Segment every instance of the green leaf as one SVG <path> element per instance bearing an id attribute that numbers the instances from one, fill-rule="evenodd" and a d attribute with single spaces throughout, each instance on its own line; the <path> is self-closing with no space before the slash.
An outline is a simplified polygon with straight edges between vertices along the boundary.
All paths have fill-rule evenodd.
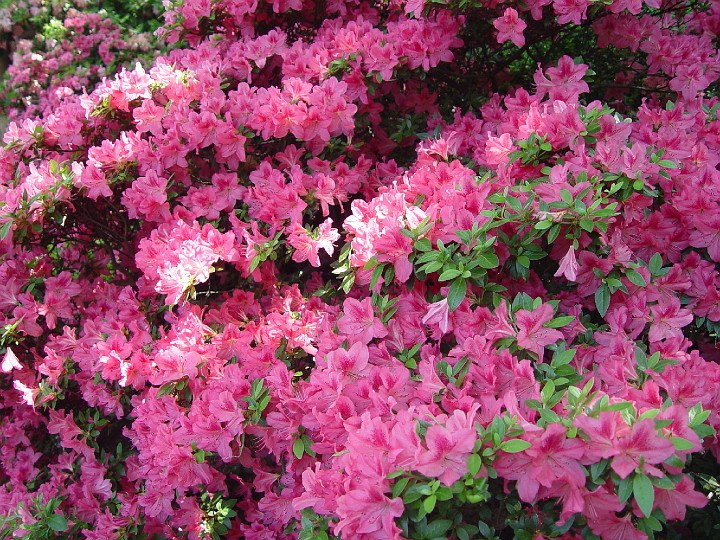
<path id="1" fill-rule="evenodd" d="M 465 298 L 467 287 L 467 283 L 465 279 L 461 278 L 456 278 L 450 285 L 447 300 L 449 309 L 451 312 L 456 310 Z"/>
<path id="2" fill-rule="evenodd" d="M 607 469 L 609 464 L 609 460 L 605 459 L 594 463 L 590 466 L 590 477 L 591 481 L 598 483 L 601 476 Z"/>
<path id="3" fill-rule="evenodd" d="M 637 347 L 635 349 L 635 358 L 637 367 L 643 372 L 647 370 L 648 366 L 647 355 L 641 348 Z"/>
<path id="4" fill-rule="evenodd" d="M 424 531 L 424 536 L 427 538 L 434 538 L 439 537 L 445 533 L 452 525 L 452 521 L 445 519 L 436 519 L 427 525 Z"/>
<path id="5" fill-rule="evenodd" d="M 676 450 L 680 450 L 680 451 L 692 449 L 696 445 L 689 440 L 679 437 L 671 437 L 670 440 L 673 444 Z"/>
<path id="6" fill-rule="evenodd" d="M 654 488 L 650 479 L 645 474 L 635 474 L 633 481 L 633 495 L 637 503 L 639 508 L 645 517 L 649 517 L 651 514 L 654 501 Z"/>
<path id="7" fill-rule="evenodd" d="M 442 272 L 438 279 L 440 281 L 448 281 L 453 279 L 463 274 L 462 273 L 461 271 L 456 269 L 447 269 Z"/>
<path id="8" fill-rule="evenodd" d="M 175 381 L 171 381 L 163 384 L 158 391 L 157 396 L 158 397 L 160 397 L 171 394 L 175 389 L 175 385 L 176 383 Z"/>
<path id="9" fill-rule="evenodd" d="M 660 360 L 660 352 L 658 351 L 654 353 L 647 359 L 648 370 L 649 369 L 656 369 L 657 365 Z"/>
<path id="10" fill-rule="evenodd" d="M 557 223 L 549 230 L 548 235 L 548 242 L 551 243 L 555 241 L 559 235 L 561 230 L 560 225 L 561 224 Z"/>
<path id="11" fill-rule="evenodd" d="M 613 292 L 623 286 L 622 282 L 619 279 L 611 277 L 608 277 L 605 281 L 608 286 L 612 288 L 611 291 Z"/>
<path id="12" fill-rule="evenodd" d="M 658 532 L 663 530 L 663 526 L 657 518 L 651 516 L 644 518 L 640 518 L 638 521 L 638 529 L 647 533 L 649 538 L 654 538 L 649 531 L 654 531 Z"/>
<path id="13" fill-rule="evenodd" d="M 618 498 L 621 503 L 625 503 L 629 498 L 633 491 L 633 484 L 630 476 L 620 480 L 616 490 Z"/>
<path id="14" fill-rule="evenodd" d="M 576 353 L 576 349 L 569 349 L 567 350 L 558 350 L 555 352 L 551 361 L 551 368 L 555 369 L 561 366 L 569 364 L 573 359 Z"/>
<path id="15" fill-rule="evenodd" d="M 608 309 L 610 301 L 610 291 L 607 284 L 603 283 L 595 292 L 595 302 L 597 310 L 600 315 L 604 317 Z"/>
<path id="16" fill-rule="evenodd" d="M 492 269 L 496 268 L 499 264 L 499 260 L 498 256 L 493 253 L 479 253 L 474 256 L 474 260 L 477 262 L 480 267 L 487 269 Z"/>
<path id="17" fill-rule="evenodd" d="M 573 197 L 569 190 L 565 188 L 561 188 L 560 193 L 561 198 L 566 204 L 571 205 L 573 201 Z"/>
<path id="18" fill-rule="evenodd" d="M 478 523 L 478 527 L 480 534 L 481 534 L 486 538 L 490 538 L 493 533 L 488 525 L 483 521 L 479 521 Z"/>
<path id="19" fill-rule="evenodd" d="M 618 214 L 614 211 L 615 210 L 608 207 L 604 208 L 602 208 L 597 210 L 592 213 L 593 217 L 610 217 Z"/>
<path id="20" fill-rule="evenodd" d="M 561 420 L 557 413 L 549 409 L 540 409 L 538 412 L 543 420 L 547 423 L 556 423 L 561 421 Z"/>
<path id="21" fill-rule="evenodd" d="M 555 392 L 555 382 L 551 379 L 547 380 L 541 391 L 541 398 L 543 402 L 547 404 Z"/>
<path id="22" fill-rule="evenodd" d="M 431 513 L 435 507 L 436 502 L 438 498 L 434 495 L 429 495 L 423 502 L 423 508 L 427 514 Z"/>
<path id="23" fill-rule="evenodd" d="M 68 526 L 66 518 L 62 515 L 57 514 L 53 514 L 47 517 L 47 521 L 48 525 L 53 531 L 58 532 L 63 532 L 67 530 Z"/>
<path id="24" fill-rule="evenodd" d="M 681 469 L 685 467 L 685 461 L 676 455 L 674 454 L 664 462 L 672 467 L 680 468 Z"/>
<path id="25" fill-rule="evenodd" d="M 464 244 L 468 246 L 472 243 L 472 231 L 466 230 L 460 230 L 455 232 L 455 233 L 462 242 Z"/>
<path id="26" fill-rule="evenodd" d="M 410 477 L 405 476 L 396 481 L 392 486 L 392 497 L 395 498 L 399 496 L 403 491 L 407 485 L 410 480 Z"/>
<path id="27" fill-rule="evenodd" d="M 594 223 L 593 221 L 589 219 L 584 218 L 580 220 L 579 224 L 582 229 L 588 232 L 592 232 L 594 228 Z"/>
<path id="28" fill-rule="evenodd" d="M 522 205 L 519 200 L 516 197 L 509 195 L 505 198 L 507 203 L 515 212 L 520 213 L 523 211 Z"/>
<path id="29" fill-rule="evenodd" d="M 381 276 L 385 265 L 379 264 L 375 266 L 371 275 L 371 283 L 370 285 L 371 289 L 374 289 L 378 282 Z"/>
<path id="30" fill-rule="evenodd" d="M 651 258 L 648 264 L 648 269 L 652 275 L 657 275 L 662 268 L 663 264 L 663 259 L 661 254 L 655 253 Z"/>
<path id="31" fill-rule="evenodd" d="M 527 441 L 520 439 L 512 439 L 504 441 L 500 446 L 500 449 L 508 453 L 518 453 L 523 451 L 531 447 L 531 443 Z"/>
<path id="32" fill-rule="evenodd" d="M 439 501 L 445 501 L 449 500 L 453 498 L 453 493 L 451 489 L 447 487 L 440 487 L 435 494 L 437 497 Z"/>
<path id="33" fill-rule="evenodd" d="M 468 470 L 471 477 L 475 477 L 479 472 L 481 468 L 482 464 L 481 457 L 477 454 L 474 453 L 469 456 L 467 464 Z"/>
<path id="34" fill-rule="evenodd" d="M 648 418 L 654 419 L 660 412 L 660 410 L 656 408 L 655 409 L 651 409 L 647 410 L 640 415 L 638 419 L 638 420 L 642 420 Z"/>
<path id="35" fill-rule="evenodd" d="M 353 284 L 354 284 L 354 279 L 355 275 L 354 273 L 350 273 L 344 277 L 341 283 L 341 288 L 345 293 L 345 294 L 349 293 L 350 289 L 351 289 Z"/>
<path id="36" fill-rule="evenodd" d="M 249 269 L 250 273 L 254 272 L 262 261 L 259 255 L 255 255 L 251 261 Z M 256 244 L 256 248 L 257 250 L 257 246 Z"/>
<path id="37" fill-rule="evenodd" d="M 419 490 L 419 486 L 416 484 L 407 490 L 403 495 L 402 499 L 405 505 L 406 506 L 420 499 L 422 495 Z"/>
<path id="38" fill-rule="evenodd" d="M 701 424 L 693 427 L 693 431 L 697 434 L 700 439 L 702 439 L 706 437 L 711 436 L 715 434 L 715 429 L 710 426 L 706 424 Z"/>
<path id="39" fill-rule="evenodd" d="M 700 424 L 704 423 L 710 415 L 710 410 L 703 411 L 700 403 L 699 402 L 688 411 L 689 417 L 689 427 L 693 427 Z"/>
<path id="40" fill-rule="evenodd" d="M 549 328 L 556 328 L 563 327 L 571 323 L 575 318 L 574 316 L 560 316 L 549 321 L 542 326 Z"/>
<path id="41" fill-rule="evenodd" d="M 436 251 L 430 251 L 425 253 L 424 253 L 418 257 L 415 261 L 417 264 L 421 264 L 433 261 L 435 261 L 439 258 L 441 254 Z"/>
<path id="42" fill-rule="evenodd" d="M 434 261 L 427 264 L 420 269 L 425 272 L 427 274 L 431 274 L 442 268 L 443 264 L 439 261 Z"/>
<path id="43" fill-rule="evenodd" d="M 11 219 L 7 221 L 6 221 L 0 229 L 0 239 L 3 239 L 8 235 L 13 224 L 13 220 Z"/>
<path id="44" fill-rule="evenodd" d="M 312 450 L 311 446 L 313 442 L 307 435 L 303 435 L 302 439 L 304 446 L 304 452 L 313 457 L 316 457 L 316 453 Z"/>
<path id="45" fill-rule="evenodd" d="M 297 459 L 301 459 L 304 454 L 305 448 L 304 441 L 300 438 L 296 438 L 293 444 L 293 454 Z"/>
<path id="46" fill-rule="evenodd" d="M 415 249 L 419 250 L 420 251 L 427 252 L 432 250 L 432 246 L 430 241 L 426 238 L 422 238 L 422 239 L 417 240 L 414 245 Z"/>
<path id="47" fill-rule="evenodd" d="M 661 489 L 674 489 L 675 485 L 672 481 L 665 476 L 661 478 L 653 477 L 649 477 L 653 485 Z"/>
<path id="48" fill-rule="evenodd" d="M 526 400 L 525 404 L 529 409 L 537 411 L 541 409 L 543 406 L 541 402 L 537 400 L 533 399 L 530 399 Z"/>
<path id="49" fill-rule="evenodd" d="M 628 409 L 632 407 L 632 403 L 625 401 L 621 402 L 612 404 L 606 406 L 603 410 L 612 411 L 623 411 Z"/>
<path id="50" fill-rule="evenodd" d="M 470 540 L 470 535 L 465 528 L 459 527 L 455 530 L 459 540 Z"/>
<path id="51" fill-rule="evenodd" d="M 625 275 L 629 281 L 638 286 L 643 287 L 647 286 L 646 280 L 640 273 L 633 269 L 627 268 L 625 271 Z"/>

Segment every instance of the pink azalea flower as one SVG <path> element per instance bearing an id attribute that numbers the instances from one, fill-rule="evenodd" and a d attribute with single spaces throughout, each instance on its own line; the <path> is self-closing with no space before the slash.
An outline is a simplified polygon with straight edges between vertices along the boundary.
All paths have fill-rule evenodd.
<path id="1" fill-rule="evenodd" d="M 559 330 L 552 328 L 546 328 L 542 326 L 553 318 L 553 307 L 544 303 L 531 312 L 522 309 L 515 313 L 516 321 L 516 325 L 518 329 L 517 340 L 518 345 L 542 357 L 545 346 L 555 343 L 558 339 L 563 339 L 563 335 Z"/>
<path id="2" fill-rule="evenodd" d="M 0 370 L 4 373 L 10 373 L 14 369 L 22 369 L 23 366 L 20 364 L 15 354 L 9 346 L 7 349 L 0 366 Z"/>
<path id="3" fill-rule="evenodd" d="M 542 436 L 534 440 L 532 446 L 525 451 L 532 460 L 532 464 L 530 468 L 530 475 L 540 484 L 549 488 L 554 482 L 562 479 L 577 487 L 585 486 L 585 474 L 579 462 L 585 451 L 585 443 L 577 438 L 571 439 L 567 438 L 567 429 L 559 422 L 548 425 Z"/>
<path id="4" fill-rule="evenodd" d="M 632 514 L 627 514 L 621 517 L 614 512 L 600 512 L 596 519 L 589 522 L 588 524 L 593 533 L 600 536 L 604 540 L 647 540 L 648 536 L 647 534 L 636 529 L 632 522 Z"/>
<path id="5" fill-rule="evenodd" d="M 351 538 L 357 538 L 359 534 L 375 534 L 375 538 L 386 538 L 390 540 L 399 540 L 400 530 L 394 522 L 394 518 L 399 517 L 404 512 L 404 505 L 401 498 L 389 499 L 377 485 L 366 483 L 351 490 L 337 499 L 337 514 L 341 519 L 334 527 L 333 533 Z"/>
<path id="6" fill-rule="evenodd" d="M 686 515 L 686 507 L 701 508 L 705 507 L 708 502 L 707 497 L 701 493 L 694 490 L 694 483 L 688 476 L 684 475 L 678 484 L 676 484 L 674 489 L 656 489 L 655 493 L 654 508 L 660 508 L 665 516 L 669 520 L 684 520 Z"/>
<path id="7" fill-rule="evenodd" d="M 439 478 L 442 483 L 449 486 L 461 478 L 467 471 L 467 460 L 473 449 L 476 439 L 476 432 L 471 429 L 460 429 L 452 431 L 446 427 L 438 425 L 431 425 L 427 430 L 425 440 L 428 450 L 419 452 L 418 461 L 414 468 L 419 472 L 427 476 Z"/>
<path id="8" fill-rule="evenodd" d="M 669 81 L 669 85 L 671 89 L 676 91 L 681 94 L 684 99 L 689 100 L 694 98 L 698 92 L 706 88 L 710 84 L 711 79 L 705 75 L 705 69 L 703 65 L 699 63 L 680 64 L 675 71 L 675 77 Z"/>
<path id="9" fill-rule="evenodd" d="M 525 39 L 523 32 L 527 25 L 523 20 L 519 18 L 518 12 L 512 8 L 507 8 L 502 17 L 495 19 L 493 22 L 494 27 L 498 30 L 497 39 L 498 43 L 503 43 L 510 40 L 518 47 L 522 47 L 525 43 Z"/>
<path id="10" fill-rule="evenodd" d="M 558 270 L 554 275 L 556 277 L 563 276 L 570 281 L 576 281 L 579 267 L 575 252 L 574 246 L 571 245 L 566 254 L 561 260 Z"/>
<path id="11" fill-rule="evenodd" d="M 361 301 L 351 298 L 347 298 L 343 303 L 343 316 L 337 321 L 338 329 L 352 341 L 359 341 L 366 344 L 376 337 L 381 338 L 386 336 L 388 332 L 380 319 L 375 317 L 371 298 L 366 298 Z"/>
<path id="12" fill-rule="evenodd" d="M 675 450 L 672 442 L 666 438 L 658 435 L 655 426 L 654 419 L 646 418 L 635 423 L 632 427 L 631 433 L 627 436 L 620 438 L 616 445 L 618 452 L 612 459 L 611 467 L 621 478 L 625 478 L 643 463 L 650 465 L 662 463 L 674 454 Z"/>
<path id="13" fill-rule="evenodd" d="M 657 305 L 649 307 L 653 317 L 648 336 L 649 341 L 653 342 L 674 337 L 678 338 L 682 338 L 683 334 L 681 328 L 691 323 L 694 317 L 689 309 L 681 309 L 679 299 L 674 296 L 669 298 L 662 297 Z"/>
<path id="14" fill-rule="evenodd" d="M 424 324 L 437 324 L 442 332 L 446 334 L 450 331 L 451 325 L 449 318 L 450 313 L 447 298 L 444 298 L 439 301 L 432 303 L 427 306 L 427 312 L 421 322 Z"/>

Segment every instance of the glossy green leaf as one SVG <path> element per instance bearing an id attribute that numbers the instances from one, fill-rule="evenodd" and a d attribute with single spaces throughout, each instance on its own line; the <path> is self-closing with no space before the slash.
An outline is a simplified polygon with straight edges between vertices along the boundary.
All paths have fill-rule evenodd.
<path id="1" fill-rule="evenodd" d="M 465 279 L 461 278 L 456 278 L 450 285 L 447 300 L 449 309 L 451 312 L 456 310 L 465 298 L 467 287 L 467 283 Z"/>
<path id="2" fill-rule="evenodd" d="M 64 516 L 57 514 L 53 514 L 47 517 L 47 522 L 50 529 L 56 532 L 63 532 L 67 530 L 68 526 L 67 520 Z"/>
<path id="3" fill-rule="evenodd" d="M 563 327 L 571 323 L 576 318 L 573 316 L 561 316 L 553 319 L 542 325 L 547 328 L 556 328 Z"/>
<path id="4" fill-rule="evenodd" d="M 469 474 L 473 477 L 477 475 L 481 468 L 482 464 L 481 457 L 477 454 L 474 453 L 469 456 L 467 464 Z"/>
<path id="5" fill-rule="evenodd" d="M 294 456 L 298 459 L 301 459 L 304 453 L 305 449 L 304 441 L 300 438 L 297 438 L 293 443 L 293 452 Z"/>
<path id="6" fill-rule="evenodd" d="M 595 302 L 598 313 L 604 317 L 609 307 L 610 299 L 610 291 L 607 285 L 603 283 L 595 292 Z"/>
<path id="7" fill-rule="evenodd" d="M 684 451 L 685 450 L 689 450 L 695 447 L 694 443 L 686 439 L 679 437 L 671 437 L 670 440 L 673 444 L 676 450 Z"/>
<path id="8" fill-rule="evenodd" d="M 480 267 L 487 269 L 493 269 L 499 266 L 499 260 L 498 256 L 493 253 L 480 253 L 475 255 L 474 259 Z"/>
<path id="9" fill-rule="evenodd" d="M 654 501 L 654 488 L 650 479 L 646 475 L 637 473 L 634 477 L 632 482 L 633 488 L 633 495 L 641 512 L 647 517 L 651 514 Z"/>
<path id="10" fill-rule="evenodd" d="M 646 280 L 640 273 L 633 269 L 627 268 L 625 271 L 625 275 L 629 281 L 638 286 L 643 287 L 647 286 Z"/>
<path id="11" fill-rule="evenodd" d="M 500 449 L 508 453 L 516 453 L 521 452 L 525 450 L 531 446 L 530 442 L 520 439 L 512 439 L 504 441 L 500 446 Z"/>

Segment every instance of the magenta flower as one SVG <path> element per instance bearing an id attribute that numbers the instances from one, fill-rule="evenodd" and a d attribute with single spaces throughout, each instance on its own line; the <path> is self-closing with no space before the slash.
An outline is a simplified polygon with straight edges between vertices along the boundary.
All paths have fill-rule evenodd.
<path id="1" fill-rule="evenodd" d="M 650 310 L 653 316 L 653 320 L 648 333 L 648 338 L 650 342 L 655 342 L 663 339 L 674 338 L 682 338 L 683 334 L 681 328 L 690 324 L 693 320 L 693 316 L 689 309 L 681 309 L 681 305 L 679 299 L 673 296 L 669 298 L 662 297 L 657 305 L 650 307 Z"/>
<path id="2" fill-rule="evenodd" d="M 576 281 L 579 267 L 574 247 L 571 245 L 566 254 L 561 260 L 558 271 L 553 275 L 556 277 L 563 276 L 570 281 Z"/>
<path id="3" fill-rule="evenodd" d="M 333 531 L 336 535 L 341 533 L 349 538 L 358 538 L 358 534 L 371 534 L 375 533 L 374 538 L 385 538 L 389 540 L 399 538 L 400 529 L 394 524 L 394 518 L 403 514 L 404 506 L 401 498 L 389 499 L 377 485 L 368 484 L 349 491 L 344 495 L 340 496 L 337 501 L 337 514 L 341 518 Z"/>
<path id="4" fill-rule="evenodd" d="M 646 418 L 635 423 L 630 434 L 626 437 L 621 438 L 615 446 L 620 452 L 613 457 L 611 467 L 621 478 L 625 478 L 643 464 L 655 465 L 663 462 L 674 454 L 674 444 L 666 438 L 658 435 L 653 419 Z"/>
<path id="5" fill-rule="evenodd" d="M 522 47 L 525 43 L 525 39 L 523 32 L 527 25 L 523 20 L 519 18 L 518 12 L 512 8 L 507 8 L 502 17 L 495 19 L 493 22 L 494 27 L 498 30 L 497 39 L 498 43 L 503 43 L 510 40 L 518 47 Z"/>
<path id="6" fill-rule="evenodd" d="M 387 335 L 388 331 L 379 318 L 375 318 L 371 298 L 366 298 L 361 301 L 351 298 L 347 298 L 343 303 L 343 316 L 337 321 L 338 329 L 345 334 L 353 341 L 359 341 L 366 344 L 376 337 L 381 338 Z"/>
<path id="7" fill-rule="evenodd" d="M 0 366 L 0 370 L 4 373 L 8 373 L 15 369 L 22 369 L 23 366 L 18 361 L 17 357 L 10 347 L 7 347 L 7 349 Z"/>
<path id="8" fill-rule="evenodd" d="M 467 461 L 476 441 L 476 435 L 473 429 L 460 429 L 453 431 L 443 426 L 434 425 L 427 428 L 426 443 L 429 451 L 420 451 L 419 460 L 415 468 L 419 472 L 427 476 L 439 478 L 442 483 L 449 486 L 462 477 L 467 471 Z"/>
<path id="9" fill-rule="evenodd" d="M 424 324 L 437 324 L 444 335 L 450 330 L 451 326 L 449 318 L 449 306 L 446 298 L 444 298 L 439 301 L 432 303 L 427 306 L 428 311 L 421 321 Z"/>
<path id="10" fill-rule="evenodd" d="M 516 325 L 518 329 L 517 338 L 517 345 L 537 354 L 540 359 L 543 354 L 544 347 L 554 343 L 558 340 L 563 338 L 563 334 L 557 329 L 542 326 L 553 318 L 553 308 L 548 304 L 542 304 L 532 312 L 521 309 L 515 314 L 516 318 Z"/>

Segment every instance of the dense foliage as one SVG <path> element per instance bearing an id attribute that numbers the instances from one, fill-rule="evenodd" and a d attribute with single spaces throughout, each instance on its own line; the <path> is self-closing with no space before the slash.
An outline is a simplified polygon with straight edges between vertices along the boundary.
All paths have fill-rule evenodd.
<path id="1" fill-rule="evenodd" d="M 131 67 L 138 61 L 148 63 L 156 54 L 157 41 L 151 33 L 159 26 L 158 16 L 161 11 L 159 0 L 134 0 L 123 2 L 113 2 L 93 0 L 62 1 L 52 0 L 0 0 L 0 67 L 4 76 L 0 83 L 0 105 L 3 115 L 15 120 L 47 115 L 64 103 L 78 98 L 85 89 L 91 89 L 105 77 L 113 75 L 124 66 Z"/>
<path id="2" fill-rule="evenodd" d="M 720 171 L 720 103 L 715 95 L 719 71 L 720 2 L 645 0 L 409 1 L 193 0 L 167 3 L 158 33 L 170 52 L 87 87 L 100 72 L 93 56 L 134 54 L 100 15 L 69 13 L 43 51 L 19 44 L 4 86 L 9 93 L 35 85 L 35 102 L 15 103 L 0 155 L 1 448 L 0 513 L 2 538 L 375 540 L 596 538 L 638 540 L 713 533 L 717 466 L 720 419 Z M 78 41 L 89 45 L 71 59 L 63 56 Z M 702 509 L 709 518 L 688 520 L 688 509 Z"/>

